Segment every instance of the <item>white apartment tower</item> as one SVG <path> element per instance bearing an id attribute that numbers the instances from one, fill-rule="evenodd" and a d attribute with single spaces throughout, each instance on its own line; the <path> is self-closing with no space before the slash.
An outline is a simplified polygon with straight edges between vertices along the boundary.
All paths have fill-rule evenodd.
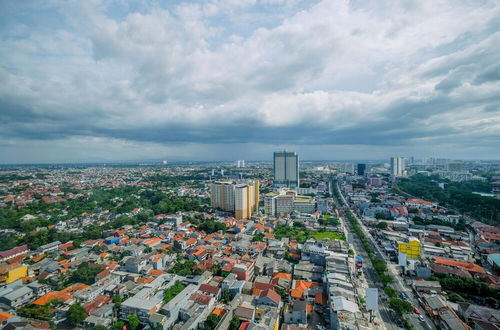
<path id="1" fill-rule="evenodd" d="M 405 159 L 402 157 L 391 157 L 390 161 L 391 169 L 391 176 L 394 177 L 399 177 L 404 175 L 405 169 Z"/>
<path id="2" fill-rule="evenodd" d="M 279 151 L 274 153 L 274 157 L 273 161 L 274 169 L 274 180 L 273 182 L 275 187 L 299 188 L 299 158 L 296 152 Z"/>

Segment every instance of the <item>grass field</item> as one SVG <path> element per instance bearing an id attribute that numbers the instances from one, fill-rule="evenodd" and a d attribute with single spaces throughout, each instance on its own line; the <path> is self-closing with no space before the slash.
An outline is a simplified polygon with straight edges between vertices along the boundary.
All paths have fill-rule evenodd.
<path id="1" fill-rule="evenodd" d="M 318 241 L 326 239 L 332 239 L 330 240 L 339 239 L 344 240 L 345 238 L 343 234 L 334 232 L 312 232 L 311 231 L 310 236 L 314 238 Z"/>

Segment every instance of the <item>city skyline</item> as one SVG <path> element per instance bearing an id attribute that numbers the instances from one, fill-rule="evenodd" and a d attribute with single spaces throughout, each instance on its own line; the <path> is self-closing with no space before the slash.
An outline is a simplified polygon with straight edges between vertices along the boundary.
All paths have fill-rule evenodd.
<path id="1" fill-rule="evenodd" d="M 464 159 L 500 159 L 500 68 L 497 63 L 500 50 L 500 3 L 496 1 L 420 1 L 416 3 L 383 1 L 207 1 L 196 3 L 177 1 L 165 4 L 98 0 L 90 2 L 35 2 L 1 1 L 0 39 L 3 46 L 0 55 L 0 163 L 106 162 L 144 159 L 203 160 L 268 159 L 273 150 L 295 150 L 305 159 L 386 159 L 394 155 L 407 155 Z"/>

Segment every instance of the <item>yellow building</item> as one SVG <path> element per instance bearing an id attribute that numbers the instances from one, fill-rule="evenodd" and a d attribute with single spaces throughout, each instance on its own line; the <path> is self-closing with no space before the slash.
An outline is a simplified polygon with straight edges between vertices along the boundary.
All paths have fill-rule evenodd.
<path id="1" fill-rule="evenodd" d="M 22 265 L 18 267 L 11 270 L 6 273 L 6 284 L 8 284 L 13 282 L 19 279 L 26 277 L 28 272 L 28 266 L 26 265 Z"/>
<path id="2" fill-rule="evenodd" d="M 238 184 L 231 182 L 216 182 L 211 184 L 211 207 L 218 208 L 227 211 L 234 211 L 236 219 L 241 219 L 248 218 L 258 212 L 259 204 L 259 180 L 250 180 L 245 183 Z"/>
<path id="3" fill-rule="evenodd" d="M 226 182 L 216 182 L 211 184 L 211 206 L 214 208 L 218 208 L 227 211 L 234 211 L 234 186 L 232 182 Z"/>
<path id="4" fill-rule="evenodd" d="M 406 253 L 407 257 L 407 258 L 411 258 L 415 259 L 420 258 L 420 242 L 418 239 L 414 237 L 410 237 L 409 242 L 407 243 L 402 242 L 398 242 L 398 249 L 399 253 Z"/>

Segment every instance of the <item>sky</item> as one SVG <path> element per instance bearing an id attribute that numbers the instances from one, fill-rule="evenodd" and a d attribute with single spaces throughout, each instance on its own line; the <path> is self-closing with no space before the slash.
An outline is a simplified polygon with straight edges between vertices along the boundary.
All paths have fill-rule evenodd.
<path id="1" fill-rule="evenodd" d="M 273 151 L 285 149 L 299 152 L 301 159 L 327 160 L 348 159 L 382 159 L 394 156 L 435 157 L 459 159 L 500 159 L 500 0 L 418 0 L 337 0 L 313 1 L 289 0 L 127 1 L 123 0 L 49 1 L 1 0 L 0 8 L 0 163 L 86 162 L 153 159 L 184 160 L 271 160 Z"/>

